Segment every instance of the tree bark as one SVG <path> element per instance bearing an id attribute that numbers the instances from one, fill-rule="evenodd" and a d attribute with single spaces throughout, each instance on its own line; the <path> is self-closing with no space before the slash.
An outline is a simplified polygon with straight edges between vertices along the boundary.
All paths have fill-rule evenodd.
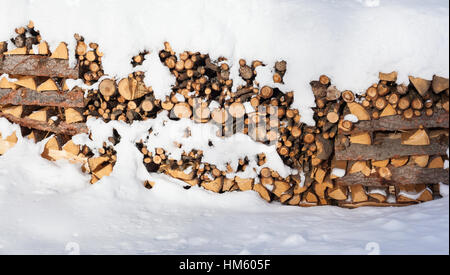
<path id="1" fill-rule="evenodd" d="M 48 106 L 69 108 L 70 107 L 84 107 L 84 92 L 80 89 L 74 89 L 68 92 L 54 91 L 39 92 L 22 87 L 16 90 L 10 89 L 0 89 L 0 105 L 12 104 L 13 105 L 29 105 Z"/>
<path id="2" fill-rule="evenodd" d="M 341 142 L 341 138 L 339 136 L 336 140 L 335 147 L 335 155 L 337 160 L 384 160 L 390 158 L 398 158 L 403 156 L 420 155 L 439 155 L 446 151 L 448 147 L 448 136 L 442 135 L 431 139 L 430 145 L 423 145 L 419 146 L 411 145 L 405 145 L 401 144 L 401 139 L 399 138 L 394 139 L 387 137 L 377 141 L 373 145 L 355 144 L 351 144 L 347 145 Z"/>
<path id="3" fill-rule="evenodd" d="M 37 55 L 4 55 L 0 60 L 0 74 L 4 73 L 9 74 L 16 75 L 39 76 L 51 77 L 66 78 L 76 79 L 79 78 L 79 72 L 78 67 L 72 68 L 69 67 L 69 61 L 64 59 L 58 59 Z"/>
<path id="4" fill-rule="evenodd" d="M 31 128 L 43 131 L 56 133 L 57 134 L 64 134 L 72 136 L 77 134 L 84 133 L 88 133 L 89 131 L 85 123 L 75 123 L 69 124 L 65 122 L 61 122 L 57 125 L 51 125 L 46 122 L 31 119 L 27 118 L 18 118 L 11 115 L 2 113 L 0 111 L 0 117 L 4 117 L 12 122 L 20 125 L 24 127 Z"/>
<path id="5" fill-rule="evenodd" d="M 371 186 L 384 187 L 388 185 L 413 184 L 426 184 L 449 183 L 449 176 L 448 171 L 444 169 L 424 168 L 414 165 L 403 166 L 401 167 L 395 167 L 389 164 L 388 168 L 392 174 L 390 179 L 382 178 L 378 173 L 374 173 L 367 177 L 360 173 L 349 174 L 343 177 L 335 179 L 335 183 L 346 186 L 361 184 L 364 186 Z"/>

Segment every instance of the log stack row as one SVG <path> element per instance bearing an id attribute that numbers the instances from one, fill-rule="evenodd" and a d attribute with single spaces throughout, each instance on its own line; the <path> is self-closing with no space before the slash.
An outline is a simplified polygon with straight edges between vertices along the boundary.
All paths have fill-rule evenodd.
<path id="1" fill-rule="evenodd" d="M 86 85 L 91 85 L 98 81 L 104 74 L 102 63 L 103 54 L 100 50 L 98 44 L 93 42 L 86 44 L 84 37 L 76 33 L 74 36 L 77 42 L 75 52 L 75 56 L 78 60 L 80 75 Z"/>
<path id="2" fill-rule="evenodd" d="M 77 145 L 72 142 L 71 137 L 76 134 L 89 132 L 83 113 L 85 109 L 84 91 L 77 87 L 70 90 L 66 84 L 66 79 L 78 79 L 81 73 L 85 77 L 88 66 L 93 72 L 94 63 L 98 65 L 98 73 L 91 81 L 99 78 L 102 74 L 101 61 L 101 55 L 96 44 L 90 43 L 92 50 L 83 52 L 81 48 L 85 41 L 81 36 L 75 35 L 78 41 L 76 52 L 78 63 L 74 68 L 69 66 L 69 54 L 66 43 L 61 42 L 54 50 L 50 50 L 49 45 L 43 40 L 31 21 L 27 26 L 15 29 L 17 36 L 11 39 L 13 48 L 8 49 L 8 43 L 0 41 L 0 116 L 21 126 L 21 135 L 37 142 L 49 138 L 46 142 L 42 157 L 51 160 L 66 159 L 74 163 L 80 163 L 86 171 L 93 175 L 92 183 L 108 173 L 115 161 L 115 153 L 113 148 L 105 148 L 99 153 L 101 157 L 108 159 L 110 166 L 99 161 L 95 162 L 90 148 Z M 0 156 L 9 149 L 17 143 L 17 136 L 14 132 L 11 136 L 0 137 Z M 96 58 L 90 58 L 93 52 Z M 93 162 L 99 163 L 94 167 Z"/>
<path id="3" fill-rule="evenodd" d="M 106 121 L 115 120 L 124 121 L 130 123 L 136 120 L 145 120 L 151 118 L 155 118 L 157 114 L 161 109 L 161 101 L 155 99 L 152 88 L 145 85 L 144 80 L 145 76 L 143 72 L 138 71 L 131 74 L 126 78 L 116 81 L 113 79 L 104 79 L 100 82 L 98 90 L 90 90 L 87 95 L 86 108 L 83 113 L 87 118 L 94 117 L 100 117 Z"/>
<path id="4" fill-rule="evenodd" d="M 361 96 L 355 96 L 351 91 L 344 91 L 341 95 L 341 102 L 326 101 L 322 109 L 327 119 L 323 124 L 334 123 L 333 130 L 337 126 L 337 134 L 334 140 L 334 155 L 331 162 L 330 173 L 334 180 L 334 188 L 328 195 L 340 205 L 350 207 L 362 205 L 372 205 L 407 204 L 428 201 L 439 195 L 439 183 L 448 184 L 448 170 L 444 164 L 447 160 L 449 126 L 448 117 L 448 104 L 449 92 L 447 79 L 436 76 L 430 81 L 420 78 L 410 77 L 410 85 L 396 84 L 397 72 L 379 74 L 380 81 L 373 85 Z M 337 117 L 329 114 L 339 108 Z M 327 91 L 334 89 L 328 86 Z M 351 196 L 345 196 L 348 192 Z"/>

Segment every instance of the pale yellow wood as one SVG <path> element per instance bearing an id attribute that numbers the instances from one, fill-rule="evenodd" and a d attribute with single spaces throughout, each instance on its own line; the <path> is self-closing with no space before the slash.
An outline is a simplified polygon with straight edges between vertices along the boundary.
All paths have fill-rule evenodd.
<path id="1" fill-rule="evenodd" d="M 392 116 L 397 114 L 397 113 L 394 107 L 390 104 L 388 104 L 383 110 L 381 114 L 380 113 L 380 117 Z"/>
<path id="2" fill-rule="evenodd" d="M 27 50 L 26 47 L 22 47 L 20 48 L 16 48 L 10 51 L 5 52 L 2 54 L 7 55 L 23 55 L 27 54 Z"/>
<path id="3" fill-rule="evenodd" d="M 352 103 L 347 103 L 347 105 L 349 108 L 351 113 L 357 117 L 359 121 L 360 120 L 370 120 L 371 118 L 370 114 L 367 111 L 363 106 L 358 103 L 354 102 L 350 102 Z"/>
<path id="4" fill-rule="evenodd" d="M 48 108 L 46 107 L 44 108 L 40 109 L 42 110 L 35 111 L 28 116 L 27 117 L 27 118 L 39 121 L 46 122 L 47 122 L 48 116 Z"/>
<path id="5" fill-rule="evenodd" d="M 36 84 L 33 76 L 20 76 L 16 82 L 13 82 L 17 85 L 28 88 L 32 90 L 36 90 Z"/>
<path id="6" fill-rule="evenodd" d="M 23 106 L 21 105 L 16 106 L 12 105 L 10 106 L 5 106 L 0 108 L 1 112 L 11 115 L 17 118 L 21 118 L 21 117 L 23 110 Z"/>
<path id="7" fill-rule="evenodd" d="M 57 91 L 58 89 L 57 85 L 56 84 L 53 80 L 53 79 L 50 78 L 44 82 L 37 87 L 37 91 L 41 92 L 42 91 Z"/>
<path id="8" fill-rule="evenodd" d="M 65 121 L 70 124 L 71 123 L 75 123 L 84 121 L 84 117 L 83 116 L 78 110 L 71 108 L 66 108 L 65 111 Z"/>
<path id="9" fill-rule="evenodd" d="M 16 89 L 17 85 L 14 83 L 7 80 L 6 77 L 3 77 L 0 81 L 0 88 L 7 89 Z"/>
<path id="10" fill-rule="evenodd" d="M 49 50 L 48 43 L 46 41 L 42 41 L 38 46 L 38 54 L 41 55 L 47 55 L 49 54 Z"/>
<path id="11" fill-rule="evenodd" d="M 51 56 L 51 58 L 62 59 L 68 59 L 68 52 L 67 45 L 63 42 L 61 42 L 58 46 L 53 52 Z"/>
<path id="12" fill-rule="evenodd" d="M 372 144 L 371 137 L 369 133 L 361 133 L 357 134 L 352 134 L 350 137 L 350 142 L 352 143 L 359 144 L 370 145 Z"/>

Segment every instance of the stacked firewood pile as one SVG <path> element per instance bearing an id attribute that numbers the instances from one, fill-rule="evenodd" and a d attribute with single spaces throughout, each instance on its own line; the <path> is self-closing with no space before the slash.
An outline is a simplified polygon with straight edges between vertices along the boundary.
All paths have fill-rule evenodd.
<path id="1" fill-rule="evenodd" d="M 170 152 L 163 148 L 153 148 L 143 140 L 135 144 L 143 156 L 143 163 L 149 172 L 163 173 L 188 183 L 187 188 L 197 185 L 214 192 L 241 191 L 254 190 L 266 201 L 278 201 L 284 204 L 305 206 L 322 205 L 337 205 L 345 207 L 403 205 L 431 200 L 439 194 L 439 182 L 448 184 L 447 164 L 449 95 L 448 80 L 435 75 L 432 80 L 410 77 L 409 85 L 397 84 L 397 73 L 380 73 L 379 82 L 371 86 L 362 94 L 338 90 L 324 74 L 310 84 L 316 100 L 314 111 L 315 127 L 302 123 L 299 110 L 292 108 L 294 91 L 281 91 L 281 86 L 260 85 L 257 80 L 258 67 L 267 65 L 258 60 L 248 62 L 242 59 L 238 63 L 241 86 L 234 87 L 229 64 L 224 56 L 212 61 L 208 54 L 190 51 L 175 54 L 168 42 L 158 54 L 161 61 L 175 77 L 176 81 L 171 93 L 161 100 L 156 99 L 152 87 L 145 86 L 145 72 L 135 71 L 123 79 L 105 78 L 102 63 L 102 54 L 98 44 L 86 42 L 82 36 L 75 34 L 77 46 L 74 54 L 78 65 L 70 69 L 67 45 L 61 42 L 52 52 L 31 21 L 27 26 L 15 29 L 17 36 L 11 39 L 11 43 L 0 42 L 0 115 L 21 126 L 22 135 L 39 142 L 48 137 L 42 156 L 50 160 L 64 159 L 81 164 L 83 170 L 92 174 L 91 184 L 110 174 L 117 160 L 114 146 L 121 140 L 116 130 L 102 148 L 94 149 L 76 144 L 70 139 L 73 135 L 90 132 L 84 122 L 91 117 L 128 122 L 157 118 L 158 112 L 167 111 L 171 120 L 191 119 L 198 123 L 210 122 L 218 126 L 217 137 L 227 137 L 237 133 L 245 133 L 257 142 L 275 146 L 281 160 L 294 171 L 284 178 L 266 164 L 266 157 L 263 153 L 239 159 L 237 168 L 228 165 L 221 170 L 216 165 L 203 161 L 203 153 L 200 149 L 182 153 L 181 159 L 172 159 Z M 272 66 L 273 82 L 282 84 L 287 68 L 287 61 L 278 61 Z M 98 82 L 98 88 L 86 92 L 77 87 L 68 90 L 66 79 L 82 79 L 87 86 Z M 0 137 L 0 155 L 17 143 L 17 133 Z M 144 50 L 131 59 L 132 67 L 141 66 L 149 52 Z M 155 183 L 147 181 L 144 186 L 151 188 Z"/>
<path id="2" fill-rule="evenodd" d="M 95 166 L 91 165 L 93 153 L 88 147 L 74 144 L 71 139 L 73 135 L 90 132 L 85 123 L 84 109 L 85 105 L 84 91 L 77 87 L 69 90 L 65 82 L 69 79 L 78 79 L 81 71 L 85 77 L 87 73 L 93 76 L 89 81 L 97 79 L 102 75 L 101 56 L 97 45 L 90 43 L 90 47 L 97 51 L 87 51 L 83 52 L 80 48 L 83 43 L 84 39 L 76 35 L 78 42 L 76 57 L 78 58 L 78 62 L 74 69 L 69 66 L 69 54 L 66 43 L 62 42 L 52 51 L 35 28 L 32 21 L 26 26 L 15 29 L 17 36 L 11 39 L 14 48 L 9 50 L 6 41 L 0 42 L 0 117 L 5 117 L 10 121 L 21 126 L 21 135 L 37 142 L 50 137 L 41 156 L 50 160 L 66 159 L 72 162 L 87 166 L 84 170 L 93 174 L 93 182 L 101 175 L 109 174 L 108 169 L 104 168 L 102 162 Z M 9 137 L 0 137 L 0 155 L 17 143 L 17 136 L 15 132 Z M 110 163 L 115 163 L 115 151 L 108 147 L 103 150 L 99 155 L 107 155 Z M 96 58 L 90 58 L 93 52 Z M 85 81 L 89 80 L 84 77 Z"/>
<path id="3" fill-rule="evenodd" d="M 387 74 L 379 73 L 380 82 L 368 88 L 365 94 L 358 99 L 348 91 L 341 96 L 345 102 L 338 124 L 338 132 L 335 141 L 334 155 L 335 167 L 343 170 L 342 174 L 335 179 L 336 187 L 342 190 L 350 187 L 353 205 L 378 204 L 387 203 L 389 194 L 395 195 L 397 203 L 411 203 L 431 200 L 439 194 L 439 183 L 448 183 L 448 171 L 444 169 L 444 162 L 448 160 L 447 151 L 448 145 L 449 80 L 434 75 L 432 82 L 421 78 L 410 77 L 410 85 L 396 85 L 397 72 Z M 347 205 L 343 196 L 339 203 Z M 335 198 L 342 195 L 338 191 Z"/>
<path id="4" fill-rule="evenodd" d="M 98 44 L 93 42 L 86 44 L 84 37 L 76 33 L 74 36 L 77 42 L 75 53 L 75 57 L 77 58 L 79 66 L 79 72 L 81 77 L 86 85 L 91 85 L 97 81 L 104 75 L 102 60 L 103 54 L 100 50 Z"/>
<path id="5" fill-rule="evenodd" d="M 283 178 L 268 167 L 259 167 L 257 178 L 240 178 L 234 174 L 245 171 L 248 159 L 239 160 L 239 168 L 235 171 L 230 167 L 222 172 L 213 165 L 202 162 L 202 152 L 195 151 L 183 154 L 180 160 L 171 160 L 162 147 L 151 153 L 143 142 L 136 144 L 144 156 L 143 161 L 149 172 L 162 172 L 184 181 L 190 185 L 198 185 L 215 192 L 255 190 L 267 201 L 279 201 L 284 204 L 305 206 L 316 205 L 337 205 L 347 207 L 355 207 L 367 205 L 378 206 L 400 206 L 430 200 L 439 195 L 439 182 L 448 183 L 448 173 L 443 164 L 449 159 L 446 153 L 448 146 L 448 80 L 437 76 L 431 81 L 411 77 L 410 85 L 396 85 L 396 73 L 386 74 L 380 73 L 380 82 L 371 86 L 364 95 L 356 95 L 350 91 L 340 91 L 333 85 L 328 77 L 323 75 L 318 81 L 312 81 L 311 86 L 316 99 L 317 106 L 314 110 L 314 118 L 317 125 L 313 127 L 302 124 L 297 110 L 288 109 L 283 115 L 279 116 L 279 132 L 276 142 L 278 153 L 287 165 L 300 170 L 305 174 L 303 182 L 298 174 Z M 413 103 L 413 120 L 405 115 L 403 110 L 410 110 L 399 103 L 407 99 L 414 103 L 419 100 L 424 104 Z M 264 166 L 264 155 L 254 156 L 259 166 Z M 421 82 L 428 83 L 421 91 Z M 146 186 L 151 187 L 155 183 L 147 182 Z"/>
<path id="6" fill-rule="evenodd" d="M 86 110 L 82 113 L 88 117 L 100 117 L 106 121 L 115 120 L 124 121 L 130 123 L 136 120 L 145 120 L 149 118 L 155 118 L 157 114 L 161 109 L 161 105 L 160 100 L 155 99 L 152 88 L 146 86 L 144 82 L 145 74 L 139 71 L 133 73 L 117 82 L 113 79 L 104 79 L 100 82 L 98 90 L 91 90 L 88 92 Z"/>

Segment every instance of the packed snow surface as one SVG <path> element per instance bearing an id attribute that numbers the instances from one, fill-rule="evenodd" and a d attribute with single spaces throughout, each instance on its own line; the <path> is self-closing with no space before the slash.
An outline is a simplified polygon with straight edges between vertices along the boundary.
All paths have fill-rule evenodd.
<path id="1" fill-rule="evenodd" d="M 74 137 L 75 142 L 97 148 L 117 129 L 122 138 L 116 149 L 118 159 L 112 174 L 94 185 L 89 185 L 89 175 L 81 173 L 80 167 L 64 161 L 50 162 L 40 157 L 45 141 L 35 144 L 19 136 L 19 143 L 0 158 L 0 254 L 15 253 L 141 253 L 280 254 L 291 253 L 326 254 L 374 254 L 433 253 L 448 254 L 449 218 L 448 183 L 441 185 L 443 199 L 404 208 L 363 208 L 352 210 L 329 207 L 298 208 L 265 203 L 254 191 L 216 194 L 197 187 L 185 190 L 182 182 L 160 175 L 148 174 L 142 163 L 142 157 L 134 143 L 145 138 L 151 125 L 160 136 L 149 136 L 150 146 L 169 146 L 174 157 L 181 153 L 171 144 L 183 128 L 189 126 L 212 137 L 213 127 L 209 125 L 195 125 L 188 121 L 164 121 L 164 112 L 154 121 L 136 122 L 131 125 L 115 122 L 87 121 L 92 133 L 92 141 L 85 134 Z M 287 61 L 287 71 L 280 89 L 295 92 L 294 107 L 299 108 L 303 122 L 314 124 L 311 108 L 315 103 L 308 83 L 323 74 L 329 75 L 337 88 L 361 92 L 377 80 L 378 72 L 399 71 L 399 82 L 406 82 L 409 74 L 430 79 L 434 73 L 448 78 L 449 68 L 449 5 L 447 1 L 360 0 L 328 1 L 251 0 L 247 1 L 163 1 L 77 0 L 55 1 L 16 0 L 3 2 L 0 11 L 0 42 L 14 36 L 14 28 L 26 24 L 30 18 L 53 49 L 62 41 L 68 42 L 71 50 L 75 47 L 74 33 L 80 33 L 89 42 L 98 42 L 104 54 L 103 63 L 105 71 L 109 76 L 122 77 L 135 70 L 147 70 L 146 80 L 159 99 L 169 92 L 173 78 L 155 55 L 168 40 L 176 52 L 190 50 L 208 53 L 215 59 L 221 56 L 228 57 L 235 86 L 239 84 L 237 61 L 241 58 L 263 61 L 268 66 L 258 69 L 257 80 L 262 84 L 271 85 L 271 72 L 274 62 L 283 59 Z M 208 140 L 194 136 L 189 140 L 184 140 L 183 149 L 203 148 L 209 162 L 222 166 L 224 161 L 263 152 L 268 153 L 268 163 L 283 175 L 295 172 L 284 166 L 272 147 L 254 143 L 242 135 L 223 140 L 212 139 L 220 147 L 207 149 Z M 143 65 L 132 69 L 130 59 L 144 48 L 152 52 Z M 4 137 L 21 130 L 0 117 L 0 131 Z M 141 183 L 147 178 L 158 183 L 152 190 L 146 190 Z M 79 80 L 68 85 L 82 85 Z"/>
<path id="2" fill-rule="evenodd" d="M 0 158 L 0 254 L 67 254 L 71 253 L 92 254 L 295 254 L 412 254 L 449 254 L 449 210 L 448 185 L 441 185 L 443 199 L 404 208 L 363 208 L 352 210 L 330 206 L 307 208 L 283 206 L 277 203 L 268 204 L 253 191 L 218 194 L 196 187 L 185 190 L 183 182 L 158 174 L 148 174 L 142 164 L 142 156 L 134 146 L 135 133 L 129 131 L 128 127 L 116 125 L 122 140 L 117 146 L 118 160 L 112 174 L 94 185 L 89 184 L 89 175 L 81 173 L 79 166 L 64 161 L 50 162 L 40 157 L 45 142 L 35 144 L 19 136 L 19 143 Z M 1 118 L 0 129 L 6 135 L 20 129 Z M 158 182 L 152 190 L 145 189 L 142 184 L 143 178 Z M 82 142 L 84 137 L 78 136 L 77 141 Z M 97 133 L 96 139 L 101 140 L 102 136 Z"/>

